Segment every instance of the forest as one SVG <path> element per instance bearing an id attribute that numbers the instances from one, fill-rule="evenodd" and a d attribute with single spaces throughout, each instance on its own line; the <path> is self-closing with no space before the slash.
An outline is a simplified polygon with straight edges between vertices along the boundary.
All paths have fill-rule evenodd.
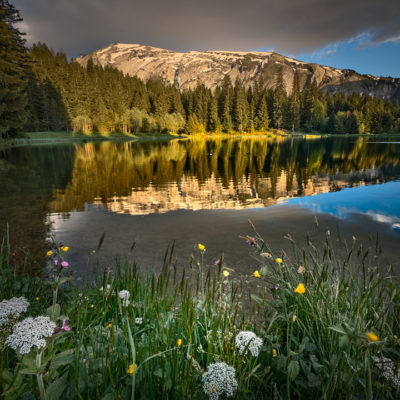
<path id="1" fill-rule="evenodd" d="M 273 129 L 306 132 L 323 132 L 335 134 L 400 133 L 400 104 L 389 100 L 355 93 L 347 97 L 342 93 L 325 94 L 318 90 L 316 82 L 312 81 L 301 92 L 298 76 L 294 76 L 292 87 L 286 90 L 281 72 L 278 73 L 274 87 L 255 86 L 247 88 L 239 81 L 231 82 L 227 76 L 214 91 L 201 85 L 192 90 L 179 91 L 174 85 L 166 85 L 162 81 L 153 79 L 144 82 L 136 77 L 127 76 L 113 67 L 95 65 L 91 59 L 85 68 L 73 60 L 69 61 L 64 52 L 55 52 L 42 43 L 35 44 L 28 49 L 22 34 L 14 25 L 21 20 L 18 10 L 4 0 L 0 1 L 0 134 L 3 138 L 23 136 L 24 132 L 61 131 L 90 133 L 97 132 L 104 134 L 111 132 L 138 133 L 145 132 L 165 132 L 194 134 L 211 133 L 242 133 L 267 132 Z"/>

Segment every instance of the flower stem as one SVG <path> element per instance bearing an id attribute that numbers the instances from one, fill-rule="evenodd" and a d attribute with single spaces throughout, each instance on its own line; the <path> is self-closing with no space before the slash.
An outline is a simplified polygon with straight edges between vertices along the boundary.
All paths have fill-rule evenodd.
<path id="1" fill-rule="evenodd" d="M 36 375 L 37 377 L 41 400 L 47 400 L 44 385 L 42 372 L 40 371 L 41 367 L 41 361 L 42 353 L 42 349 L 39 349 L 36 356 L 36 364 L 37 370 L 38 370 Z"/>

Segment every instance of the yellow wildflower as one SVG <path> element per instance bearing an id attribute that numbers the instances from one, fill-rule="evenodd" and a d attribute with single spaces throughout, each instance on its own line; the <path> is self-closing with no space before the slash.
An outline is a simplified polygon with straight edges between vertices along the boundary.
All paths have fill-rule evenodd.
<path id="1" fill-rule="evenodd" d="M 367 337 L 371 342 L 375 342 L 380 340 L 379 338 L 375 333 L 371 331 L 372 332 L 367 332 Z"/>
<path id="2" fill-rule="evenodd" d="M 94 305 L 92 304 L 91 303 L 90 308 L 94 308 Z"/>
<path id="3" fill-rule="evenodd" d="M 306 291 L 305 287 L 303 283 L 300 283 L 294 291 L 295 293 L 304 294 Z"/>
<path id="4" fill-rule="evenodd" d="M 94 250 L 92 250 L 92 254 L 95 254 L 97 252 Z"/>
<path id="5" fill-rule="evenodd" d="M 394 339 L 398 340 L 396 339 L 398 339 L 398 336 L 396 335 L 394 335 Z"/>
<path id="6" fill-rule="evenodd" d="M 257 269 L 254 273 L 254 276 L 258 278 L 259 278 L 262 276 L 260 275 L 258 270 Z"/>
<path id="7" fill-rule="evenodd" d="M 292 322 L 295 323 L 297 319 L 297 316 L 294 314 L 292 317 Z"/>
<path id="8" fill-rule="evenodd" d="M 66 252 L 70 249 L 69 248 L 68 246 L 61 246 L 61 248 L 60 249 L 64 252 Z"/>
<path id="9" fill-rule="evenodd" d="M 275 260 L 278 264 L 282 263 L 282 258 L 276 258 L 276 260 Z"/>
<path id="10" fill-rule="evenodd" d="M 226 270 L 223 271 L 223 276 L 226 277 L 230 276 L 229 275 L 229 272 Z"/>
<path id="11" fill-rule="evenodd" d="M 49 251 L 48 250 L 46 254 L 48 257 L 52 255 L 54 253 L 50 250 Z"/>
<path id="12" fill-rule="evenodd" d="M 177 341 L 177 345 L 179 348 L 182 344 L 182 339 L 178 339 Z"/>
<path id="13" fill-rule="evenodd" d="M 137 364 L 130 364 L 128 370 L 127 369 L 127 374 L 133 375 L 134 371 L 136 374 L 137 370 Z"/>
<path id="14" fill-rule="evenodd" d="M 110 324 L 109 322 L 108 327 L 111 328 L 112 326 L 111 322 Z"/>
<path id="15" fill-rule="evenodd" d="M 106 313 L 103 311 L 102 314 L 103 315 Z"/>
<path id="16" fill-rule="evenodd" d="M 276 349 L 273 349 L 272 352 L 273 357 L 277 357 L 277 353 Z"/>
<path id="17" fill-rule="evenodd" d="M 40 297 L 36 297 L 35 300 L 38 301 L 40 300 Z"/>
<path id="18" fill-rule="evenodd" d="M 204 251 L 205 250 L 205 246 L 199 243 L 198 246 L 198 248 L 200 251 Z"/>

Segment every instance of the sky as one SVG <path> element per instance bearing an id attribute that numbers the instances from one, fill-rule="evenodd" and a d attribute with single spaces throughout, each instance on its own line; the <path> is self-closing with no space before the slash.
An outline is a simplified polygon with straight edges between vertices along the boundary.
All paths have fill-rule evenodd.
<path id="1" fill-rule="evenodd" d="M 305 61 L 341 68 L 353 69 L 361 73 L 383 76 L 400 77 L 400 0 L 207 0 L 9 0 L 18 9 L 23 19 L 19 30 L 26 32 L 28 45 L 39 41 L 44 42 L 55 51 L 64 50 L 70 58 L 95 51 L 112 43 L 138 43 L 177 51 L 204 50 L 273 51 Z"/>

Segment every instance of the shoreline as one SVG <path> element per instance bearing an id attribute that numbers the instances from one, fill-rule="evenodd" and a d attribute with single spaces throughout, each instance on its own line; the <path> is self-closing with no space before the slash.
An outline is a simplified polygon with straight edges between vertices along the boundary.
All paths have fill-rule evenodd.
<path id="1" fill-rule="evenodd" d="M 113 133 L 105 135 L 98 133 L 88 135 L 80 133 L 76 134 L 68 132 L 30 132 L 26 133 L 27 137 L 21 138 L 4 139 L 0 140 L 0 149 L 24 146 L 37 145 L 45 145 L 75 143 L 97 142 L 110 141 L 146 141 L 169 140 L 179 139 L 214 138 L 304 138 L 309 139 L 335 137 L 352 137 L 356 138 L 363 137 L 400 137 L 400 134 L 395 133 L 367 134 L 332 134 L 312 132 L 313 133 L 296 132 L 295 133 L 282 131 L 276 132 L 267 132 L 241 133 L 237 132 L 233 133 L 222 133 L 214 134 L 210 133 L 190 135 L 186 134 L 162 133 L 145 133 L 133 134 Z"/>

